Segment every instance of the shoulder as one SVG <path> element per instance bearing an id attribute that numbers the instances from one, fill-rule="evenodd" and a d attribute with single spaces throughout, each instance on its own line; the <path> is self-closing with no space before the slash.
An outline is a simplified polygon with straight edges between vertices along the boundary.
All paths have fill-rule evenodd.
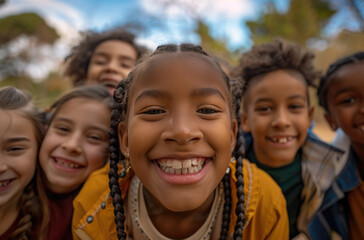
<path id="1" fill-rule="evenodd" d="M 244 160 L 243 174 L 244 178 L 245 207 L 246 229 L 247 234 L 254 239 L 264 239 L 272 235 L 273 231 L 283 240 L 288 234 L 288 219 L 286 207 L 286 201 L 280 188 L 270 176 L 259 168 L 254 164 Z M 236 188 L 234 184 L 231 184 L 232 194 L 236 194 Z M 233 168 L 232 174 L 232 178 L 236 183 L 235 173 L 235 169 Z M 237 205 L 233 196 L 233 205 Z M 258 225 L 260 229 L 256 229 Z"/>

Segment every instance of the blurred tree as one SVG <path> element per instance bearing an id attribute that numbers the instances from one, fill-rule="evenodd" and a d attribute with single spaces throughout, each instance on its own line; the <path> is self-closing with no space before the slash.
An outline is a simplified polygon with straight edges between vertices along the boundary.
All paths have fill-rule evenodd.
<path id="1" fill-rule="evenodd" d="M 25 70 L 28 64 L 42 58 L 43 56 L 39 48 L 47 44 L 52 45 L 59 37 L 56 31 L 45 22 L 39 15 L 32 13 L 22 13 L 24 14 L 13 15 L 0 19 L 0 79 L 11 77 L 18 77 L 18 80 L 25 86 L 25 82 L 30 79 Z"/>
<path id="2" fill-rule="evenodd" d="M 54 28 L 50 27 L 40 16 L 34 13 L 21 13 L 23 14 L 9 16 L 4 18 L 0 19 L 0 45 L 5 44 L 13 40 L 21 35 L 25 35 L 31 37 L 35 37 L 37 42 L 42 43 L 52 44 L 60 37 L 57 33 Z"/>
<path id="3" fill-rule="evenodd" d="M 291 0 L 288 11 L 283 13 L 278 12 L 273 2 L 269 1 L 267 5 L 267 13 L 261 15 L 257 21 L 248 21 L 247 24 L 250 29 L 252 39 L 254 43 L 260 43 L 269 41 L 278 36 L 298 43 L 303 46 L 305 46 L 308 39 L 320 36 L 321 32 L 335 12 L 336 10 L 331 9 L 329 2 L 326 0 Z"/>

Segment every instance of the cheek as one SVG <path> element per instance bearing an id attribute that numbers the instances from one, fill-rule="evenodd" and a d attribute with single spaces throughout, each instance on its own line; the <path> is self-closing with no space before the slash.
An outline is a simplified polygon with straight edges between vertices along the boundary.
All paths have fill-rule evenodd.
<path id="1" fill-rule="evenodd" d="M 104 146 L 91 146 L 86 150 L 85 150 L 87 158 L 88 164 L 88 166 L 91 168 L 88 170 L 92 171 L 96 170 L 100 168 L 106 163 L 108 155 L 108 150 L 107 146 L 103 145 Z"/>
<path id="2" fill-rule="evenodd" d="M 99 73 L 101 68 L 99 66 L 92 64 L 90 64 L 87 71 L 87 77 L 88 79 L 86 80 L 90 80 L 96 77 Z"/>

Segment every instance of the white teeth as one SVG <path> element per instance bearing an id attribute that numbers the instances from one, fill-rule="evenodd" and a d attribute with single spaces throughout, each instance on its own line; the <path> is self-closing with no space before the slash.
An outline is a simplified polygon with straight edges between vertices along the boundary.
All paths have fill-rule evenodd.
<path id="1" fill-rule="evenodd" d="M 61 160 L 55 159 L 57 164 L 62 165 L 62 166 L 74 169 L 79 168 L 81 165 L 69 163 L 67 163 Z"/>
<path id="2" fill-rule="evenodd" d="M 287 142 L 287 138 L 280 138 L 279 141 L 279 143 L 286 143 Z"/>
<path id="3" fill-rule="evenodd" d="M 162 160 L 158 161 L 158 163 L 161 169 L 165 172 L 171 174 L 182 174 L 195 173 L 199 172 L 202 168 L 204 163 L 204 159 L 198 158 L 191 158 L 193 159 L 181 160 Z"/>
<path id="4" fill-rule="evenodd" d="M 11 181 L 9 180 L 5 181 L 0 182 L 0 187 L 4 187 L 8 185 Z"/>
<path id="5" fill-rule="evenodd" d="M 270 139 L 274 142 L 282 143 L 286 143 L 294 138 L 292 137 L 283 137 L 281 138 L 272 138 Z"/>

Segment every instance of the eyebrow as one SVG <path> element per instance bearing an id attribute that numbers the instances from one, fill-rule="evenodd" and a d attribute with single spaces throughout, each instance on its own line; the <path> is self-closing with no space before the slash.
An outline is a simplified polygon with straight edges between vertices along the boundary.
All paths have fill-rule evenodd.
<path id="1" fill-rule="evenodd" d="M 6 141 L 10 143 L 17 142 L 25 141 L 27 142 L 31 142 L 30 139 L 29 139 L 25 137 L 14 137 L 16 138 L 11 138 Z"/>
<path id="2" fill-rule="evenodd" d="M 351 91 L 354 89 L 349 87 L 347 88 L 342 89 L 335 93 L 334 98 L 335 98 L 341 94 L 347 92 Z"/>
<path id="3" fill-rule="evenodd" d="M 211 96 L 216 95 L 214 96 L 219 96 L 222 100 L 226 102 L 226 101 L 224 97 L 220 91 L 214 88 L 201 88 L 199 89 L 193 90 L 192 94 L 190 95 L 193 97 L 203 96 L 204 97 Z M 145 97 L 160 98 L 170 98 L 170 94 L 167 92 L 159 90 L 146 90 L 139 94 L 135 101 L 136 102 L 141 99 Z"/>
<path id="4" fill-rule="evenodd" d="M 298 95 L 294 95 L 287 98 L 290 100 L 298 98 L 306 101 L 307 99 L 306 97 L 300 94 L 296 94 Z M 273 100 L 270 98 L 259 98 L 261 99 L 257 99 L 254 103 L 255 104 L 262 102 L 271 101 Z"/>
<path id="5" fill-rule="evenodd" d="M 52 123 L 56 121 L 63 121 L 71 124 L 74 122 L 64 117 L 56 117 L 52 122 Z M 98 126 L 94 125 L 89 126 L 94 129 L 95 129 L 105 132 L 107 135 L 108 133 L 108 129 Z"/>
<path id="6" fill-rule="evenodd" d="M 138 95 L 135 101 L 136 102 L 143 98 L 147 97 L 158 98 L 168 98 L 171 96 L 168 93 L 160 90 L 156 90 L 152 89 L 154 90 L 146 90 L 142 92 L 142 93 Z"/>
<path id="7" fill-rule="evenodd" d="M 119 55 L 118 57 L 124 60 L 125 58 L 125 60 L 136 61 L 136 59 L 126 55 Z M 99 56 L 108 57 L 109 55 L 108 53 L 102 52 L 95 52 L 94 56 Z"/>
<path id="8" fill-rule="evenodd" d="M 199 88 L 201 89 L 197 89 L 192 92 L 192 97 L 203 96 L 201 97 L 214 96 L 219 96 L 225 103 L 226 101 L 226 100 L 223 95 L 218 89 L 214 88 Z"/>

